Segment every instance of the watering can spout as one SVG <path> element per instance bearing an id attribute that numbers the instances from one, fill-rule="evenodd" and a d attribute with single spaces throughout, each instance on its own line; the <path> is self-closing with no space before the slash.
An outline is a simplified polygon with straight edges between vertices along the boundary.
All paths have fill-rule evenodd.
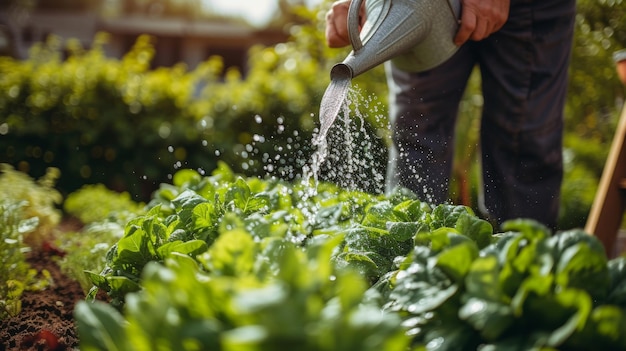
<path id="1" fill-rule="evenodd" d="M 348 64 L 344 63 L 337 63 L 332 67 L 330 72 L 331 80 L 335 81 L 336 80 L 349 80 L 353 78 L 355 76 L 352 69 Z"/>
<path id="2" fill-rule="evenodd" d="M 458 27 L 458 19 L 460 15 L 460 0 L 352 0 L 348 16 L 348 31 L 353 50 L 342 63 L 335 65 L 331 70 L 331 78 L 342 77 L 347 74 L 353 78 L 389 60 L 400 68 L 409 71 L 417 72 L 432 68 L 442 63 L 455 53 L 458 47 L 452 42 Z M 364 4 L 367 19 L 360 30 L 359 11 Z"/>

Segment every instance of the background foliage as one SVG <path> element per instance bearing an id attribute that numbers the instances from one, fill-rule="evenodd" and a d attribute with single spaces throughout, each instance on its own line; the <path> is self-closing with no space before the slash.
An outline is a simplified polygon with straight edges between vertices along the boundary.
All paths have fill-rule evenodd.
<path id="1" fill-rule="evenodd" d="M 212 57 L 193 71 L 181 66 L 149 70 L 154 48 L 151 37 L 139 37 L 134 48 L 121 59 L 106 58 L 102 49 L 106 42 L 105 33 L 95 38 L 93 47 L 85 49 L 71 43 L 65 48 L 54 38 L 36 48 L 26 62 L 0 56 L 0 159 L 34 176 L 42 176 L 48 166 L 58 167 L 62 173 L 57 186 L 66 194 L 86 184 L 102 183 L 113 189 L 129 191 L 138 200 L 146 200 L 159 183 L 168 181 L 178 168 L 192 168 L 204 173 L 211 172 L 220 160 L 229 164 L 234 171 L 249 175 L 269 175 L 287 179 L 298 179 L 313 150 L 309 143 L 315 130 L 321 96 L 328 83 L 327 76 L 331 66 L 346 57 L 348 49 L 327 49 L 323 39 L 323 16 L 331 1 L 325 1 L 318 9 L 294 8 L 294 14 L 301 24 L 291 26 L 291 41 L 271 47 L 256 47 L 251 53 L 246 77 L 235 71 L 222 72 L 221 58 Z M 624 96 L 624 90 L 616 78 L 611 53 L 626 46 L 626 31 L 622 30 L 626 11 L 622 0 L 579 0 L 575 44 L 572 58 L 570 87 L 566 110 L 566 178 L 563 188 L 561 227 L 583 226 L 593 198 Z M 457 147 L 465 152 L 458 152 L 451 198 L 478 208 L 479 196 L 475 156 L 477 124 L 482 104 L 479 78 L 473 77 L 462 104 Z M 371 137 L 367 148 L 375 162 L 360 170 L 365 179 L 384 172 L 388 130 L 384 116 L 387 93 L 382 67 L 356 78 L 352 86 L 358 86 L 362 95 L 353 99 L 351 107 L 364 116 Z M 381 188 L 357 181 L 353 186 L 376 192 Z M 362 108 L 369 99 L 375 99 L 375 108 Z M 335 167 L 332 163 L 324 170 L 329 173 Z"/>

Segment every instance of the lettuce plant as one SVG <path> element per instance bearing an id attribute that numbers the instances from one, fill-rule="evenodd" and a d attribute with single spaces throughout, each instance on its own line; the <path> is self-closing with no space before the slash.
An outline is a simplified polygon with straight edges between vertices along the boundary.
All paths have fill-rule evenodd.
<path id="1" fill-rule="evenodd" d="M 65 213 L 79 220 L 84 226 L 79 229 L 62 233 L 57 237 L 56 242 L 60 249 L 67 253 L 57 262 L 63 272 L 77 281 L 86 293 L 94 286 L 85 271 L 100 271 L 104 269 L 106 264 L 106 252 L 123 236 L 126 223 L 140 215 L 145 213 L 145 204 L 133 201 L 127 192 L 118 192 L 108 189 L 102 184 L 95 185 L 85 185 L 80 189 L 68 195 L 63 205 Z"/>
<path id="2" fill-rule="evenodd" d="M 331 264 L 330 256 L 335 243 L 321 240 L 304 251 L 291 241 L 280 238 L 266 238 L 256 242 L 248 232 L 239 229 L 223 233 L 210 252 L 200 257 L 201 264 L 185 255 L 173 254 L 163 264 L 152 262 L 145 266 L 142 278 L 143 290 L 127 295 L 123 314 L 107 304 L 82 302 L 77 305 L 75 313 L 81 340 L 81 348 L 96 350 L 249 350 L 406 350 L 407 342 L 398 316 L 381 314 L 379 305 L 364 295 L 368 286 L 359 274 L 347 272 L 336 273 Z"/>
<path id="3" fill-rule="evenodd" d="M 431 244 L 417 246 L 401 265 L 401 269 L 392 280 L 393 287 L 386 308 L 402 314 L 415 345 L 426 345 L 425 350 L 454 350 L 463 344 L 467 349 L 496 350 L 626 350 L 626 317 L 624 265 L 626 258 L 619 258 L 609 261 L 599 240 L 579 230 L 567 231 L 551 236 L 548 230 L 531 222 L 516 220 L 506 224 L 507 233 L 498 234 L 495 242 L 479 251 L 474 244 L 447 230 L 435 232 Z M 447 242 L 445 246 L 434 245 L 435 242 Z"/>

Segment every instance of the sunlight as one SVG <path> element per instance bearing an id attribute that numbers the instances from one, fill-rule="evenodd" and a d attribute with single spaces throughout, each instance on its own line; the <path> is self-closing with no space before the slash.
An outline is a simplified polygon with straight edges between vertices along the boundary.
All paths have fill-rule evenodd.
<path id="1" fill-rule="evenodd" d="M 235 1 L 231 0 L 203 0 L 204 6 L 207 10 L 225 15 L 240 16 L 244 18 L 254 25 L 262 25 L 267 23 L 275 12 L 277 8 L 277 0 L 239 0 Z"/>
<path id="2" fill-rule="evenodd" d="M 204 8 L 212 12 L 218 13 L 226 15 L 239 16 L 247 20 L 252 24 L 256 26 L 261 26 L 267 23 L 278 8 L 278 0 L 202 0 Z M 307 5 L 312 6 L 319 3 L 323 0 L 306 0 Z"/>

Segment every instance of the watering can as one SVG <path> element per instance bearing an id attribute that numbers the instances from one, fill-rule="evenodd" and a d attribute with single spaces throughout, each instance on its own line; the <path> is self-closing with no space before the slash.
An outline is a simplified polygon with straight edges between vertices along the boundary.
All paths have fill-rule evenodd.
<path id="1" fill-rule="evenodd" d="M 349 38 L 353 49 L 343 62 L 335 65 L 331 70 L 331 78 L 351 79 L 389 60 L 397 67 L 410 72 L 417 72 L 427 70 L 441 64 L 453 55 L 459 48 L 452 42 L 458 28 L 461 8 L 460 0 L 365 0 L 367 19 L 360 31 L 359 14 L 363 0 L 352 0 L 348 13 L 348 26 Z"/>

